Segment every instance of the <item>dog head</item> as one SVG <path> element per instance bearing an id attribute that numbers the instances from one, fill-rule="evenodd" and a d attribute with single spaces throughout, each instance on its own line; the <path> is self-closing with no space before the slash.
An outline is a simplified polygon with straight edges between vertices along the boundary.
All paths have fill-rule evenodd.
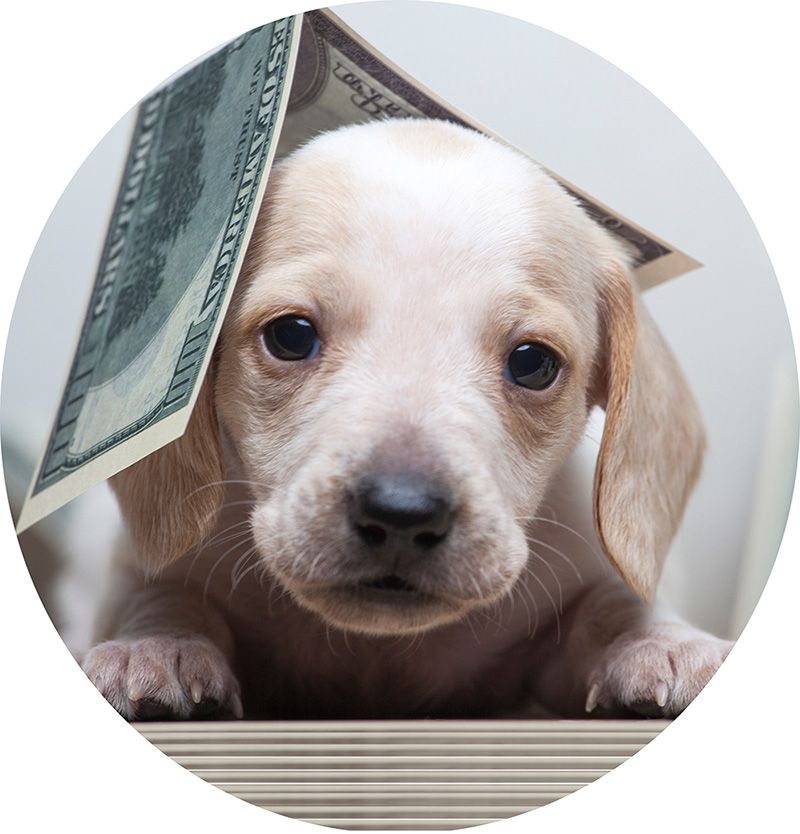
<path id="1" fill-rule="evenodd" d="M 411 120 L 352 127 L 319 136 L 275 169 L 214 361 L 185 436 L 115 477 L 119 499 L 146 566 L 155 570 L 184 553 L 211 532 L 222 498 L 223 467 L 220 432 L 225 434 L 254 493 L 252 532 L 262 560 L 298 602 L 341 628 L 376 634 L 412 633 L 454 620 L 509 593 L 528 560 L 526 529 L 552 477 L 579 441 L 594 404 L 607 410 L 594 487 L 595 524 L 602 546 L 629 585 L 645 598 L 652 596 L 663 559 L 698 471 L 703 443 L 700 417 L 679 368 L 638 298 L 623 253 L 556 183 L 530 160 L 483 135 L 442 122 Z"/>

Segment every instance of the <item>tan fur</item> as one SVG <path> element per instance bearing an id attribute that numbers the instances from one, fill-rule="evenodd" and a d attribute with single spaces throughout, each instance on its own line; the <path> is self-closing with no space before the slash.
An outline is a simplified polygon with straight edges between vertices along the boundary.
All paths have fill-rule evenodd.
<path id="1" fill-rule="evenodd" d="M 607 270 L 603 294 L 607 335 L 605 377 L 607 381 L 606 421 L 595 475 L 594 496 L 595 521 L 602 546 L 629 586 L 648 602 L 653 599 L 664 559 L 682 515 L 690 492 L 698 477 L 705 439 L 697 405 L 675 359 L 643 305 L 637 299 L 629 275 L 620 263 Z"/>
<path id="2" fill-rule="evenodd" d="M 726 654 L 728 645 L 656 615 L 641 600 L 652 600 L 662 563 L 699 470 L 703 441 L 699 412 L 678 366 L 640 300 L 622 251 L 546 174 L 523 156 L 474 132 L 440 122 L 411 120 L 354 127 L 320 136 L 277 166 L 208 376 L 186 435 L 113 479 L 135 548 L 123 557 L 129 583 L 83 668 L 123 715 L 143 717 L 142 698 L 160 703 L 166 715 L 193 716 L 197 692 L 208 691 L 224 713 L 241 714 L 240 687 L 246 713 L 277 717 L 496 714 L 535 700 L 561 715 L 580 714 L 584 703 L 613 711 L 636 709 L 642 699 L 668 715 L 682 710 Z M 419 472 L 449 486 L 454 518 L 445 538 L 427 554 L 401 553 L 394 567 L 385 567 L 360 538 L 349 514 L 353 483 L 375 470 Z M 311 319 L 322 341 L 318 357 L 297 362 L 280 361 L 264 349 L 262 327 L 289 313 Z M 505 379 L 504 368 L 515 346 L 542 341 L 561 357 L 561 374 L 547 390 L 532 391 Z M 594 538 L 588 492 L 572 486 L 573 457 L 595 403 L 608 411 L 593 487 Z M 399 571 L 416 592 L 392 598 L 363 590 L 390 571 Z M 164 591 L 134 590 L 143 569 Z M 185 661 L 177 680 L 164 673 L 176 656 Z M 420 642 L 411 653 L 398 647 L 404 639 Z M 136 680 L 125 678 L 131 658 L 136 658 Z M 643 673 L 632 683 L 639 646 Z"/>
<path id="3" fill-rule="evenodd" d="M 115 476 L 111 483 L 137 550 L 142 567 L 149 574 L 156 573 L 207 537 L 214 527 L 224 492 L 223 478 L 224 473 L 213 393 L 213 372 L 209 371 L 200 392 L 186 431 L 183 436 Z"/>

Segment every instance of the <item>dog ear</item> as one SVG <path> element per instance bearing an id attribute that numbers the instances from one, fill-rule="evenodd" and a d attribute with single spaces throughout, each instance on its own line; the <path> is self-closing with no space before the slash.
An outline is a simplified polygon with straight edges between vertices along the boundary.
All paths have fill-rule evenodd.
<path id="1" fill-rule="evenodd" d="M 114 476 L 110 481 L 135 544 L 140 564 L 148 574 L 156 573 L 204 540 L 212 531 L 222 505 L 224 492 L 222 452 L 213 395 L 213 369 L 209 368 L 185 432 L 182 436 Z"/>
<path id="2" fill-rule="evenodd" d="M 628 269 L 616 260 L 605 271 L 601 293 L 602 338 L 599 371 L 599 403 L 605 407 L 606 419 L 595 473 L 593 502 L 595 527 L 604 551 L 630 587 L 645 600 L 653 599 L 666 553 L 682 517 L 686 502 L 699 474 L 705 441 L 700 412 L 675 358 L 639 298 Z"/>

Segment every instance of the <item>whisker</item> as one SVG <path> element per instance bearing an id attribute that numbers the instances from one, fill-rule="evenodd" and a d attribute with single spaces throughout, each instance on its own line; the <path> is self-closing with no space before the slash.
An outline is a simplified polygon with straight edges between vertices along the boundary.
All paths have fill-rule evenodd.
<path id="1" fill-rule="evenodd" d="M 514 520 L 521 521 L 538 521 L 548 523 L 572 533 L 588 546 L 591 552 L 605 565 L 607 564 L 606 560 L 599 554 L 592 543 L 578 531 L 573 528 L 554 519 L 550 519 L 542 516 L 517 516 Z"/>
<path id="2" fill-rule="evenodd" d="M 184 579 L 184 587 L 187 586 L 191 574 L 201 555 L 214 544 L 223 544 L 241 537 L 249 536 L 249 521 L 243 521 L 224 528 L 212 537 L 204 541 L 197 547 Z M 248 529 L 235 534 L 229 535 L 234 529 L 248 525 Z"/>
<path id="3" fill-rule="evenodd" d="M 561 634 L 560 621 L 560 615 L 553 598 L 546 586 L 538 576 L 529 568 L 527 572 L 540 586 L 550 602 L 553 608 L 556 620 L 557 637 L 556 642 L 560 643 Z"/>
<path id="4" fill-rule="evenodd" d="M 570 557 L 562 551 L 547 542 L 531 537 L 527 537 L 527 541 L 544 547 L 560 556 L 569 566 L 575 574 L 577 579 L 582 583 L 583 581 L 581 573 Z M 542 558 L 539 554 L 535 554 L 541 558 Z"/>
<path id="5" fill-rule="evenodd" d="M 502 622 L 501 609 L 504 600 L 502 598 L 495 601 L 481 610 L 487 622 L 495 626 L 495 633 L 499 633 L 502 628 Z"/>
<path id="6" fill-rule="evenodd" d="M 314 572 L 320 560 L 331 552 L 330 545 L 328 548 L 322 547 L 314 558 L 306 573 L 309 578 L 313 578 Z"/>
<path id="7" fill-rule="evenodd" d="M 248 539 L 234 544 L 234 545 L 223 553 L 222 556 L 217 559 L 207 574 L 203 590 L 203 603 L 207 603 L 207 596 L 213 574 L 219 566 L 228 556 L 228 555 L 233 553 L 243 544 L 247 544 Z"/>
<path id="8" fill-rule="evenodd" d="M 474 627 L 473 618 L 482 612 L 477 612 L 474 614 L 470 613 L 466 619 L 467 625 L 468 625 L 477 645 L 479 646 L 481 645 L 481 641 L 476 632 Z"/>
<path id="9" fill-rule="evenodd" d="M 255 544 L 240 556 L 231 571 L 231 587 L 229 599 L 232 597 L 234 592 L 246 574 L 249 573 L 254 566 L 247 567 L 247 563 L 252 557 L 258 553 L 258 549 Z"/>
<path id="10" fill-rule="evenodd" d="M 601 439 L 594 436 L 588 433 L 584 433 L 582 438 L 590 441 L 594 443 L 599 447 L 601 444 Z"/>
<path id="11" fill-rule="evenodd" d="M 255 499 L 245 499 L 227 502 L 223 503 L 220 507 L 220 512 L 231 507 L 246 505 L 254 506 L 256 502 Z"/>
<path id="12" fill-rule="evenodd" d="M 395 655 L 396 659 L 410 659 L 421 649 L 423 642 L 423 635 L 418 633 L 413 635 L 406 646 L 402 651 Z"/>
<path id="13" fill-rule="evenodd" d="M 540 614 L 537 600 L 531 589 L 525 584 L 523 584 L 523 589 L 527 594 L 534 608 L 535 618 L 534 628 L 530 635 L 531 640 L 535 636 L 538 630 L 540 619 Z"/>
<path id="14" fill-rule="evenodd" d="M 289 573 L 295 576 L 299 574 L 302 563 L 308 559 L 308 548 L 299 548 L 295 553 L 292 563 L 289 569 Z M 288 548 L 288 544 L 284 551 L 285 552 Z"/>
<path id="15" fill-rule="evenodd" d="M 247 575 L 264 567 L 259 560 L 257 560 L 243 571 L 237 579 L 232 589 L 231 593 L 238 587 Z M 260 585 L 263 581 L 263 577 L 260 577 Z M 263 584 L 261 586 L 263 591 Z"/>
<path id="16" fill-rule="evenodd" d="M 267 602 L 267 606 L 270 617 L 273 615 L 273 603 L 275 600 L 275 596 L 277 592 L 277 602 L 281 599 L 286 590 L 280 582 L 280 581 L 270 575 L 271 583 L 269 594 Z M 265 562 L 262 578 L 266 576 L 268 568 L 267 564 Z"/>
<path id="17" fill-rule="evenodd" d="M 517 593 L 519 593 L 519 597 L 525 607 L 527 619 L 527 632 L 530 636 L 532 626 L 530 605 L 523 594 L 522 587 L 522 583 L 516 583 L 512 592 L 511 599 L 512 605 L 513 607 L 514 598 Z"/>
<path id="18" fill-rule="evenodd" d="M 256 481 L 244 479 L 220 479 L 222 480 L 210 481 L 196 488 L 186 495 L 182 500 L 185 501 L 203 490 L 212 488 L 217 486 L 234 485 L 265 486 L 261 483 Z"/>
<path id="19" fill-rule="evenodd" d="M 545 565 L 545 567 L 549 570 L 555 581 L 558 589 L 559 603 L 559 613 L 563 613 L 563 592 L 560 580 L 551 564 L 537 552 L 530 548 L 529 552 Z"/>
<path id="20" fill-rule="evenodd" d="M 326 620 L 325 627 L 326 641 L 329 649 L 334 657 L 338 658 L 339 656 L 335 650 L 332 643 L 330 635 L 330 627 Z"/>
<path id="21" fill-rule="evenodd" d="M 349 635 L 346 629 L 341 632 L 343 637 L 343 641 L 348 652 L 352 657 L 357 657 L 356 653 L 353 650 L 349 643 Z"/>
<path id="22" fill-rule="evenodd" d="M 219 545 L 231 540 L 236 537 L 250 534 L 249 521 L 242 521 L 225 528 L 214 536 L 203 543 L 200 552 L 206 550 L 213 545 Z M 247 528 L 235 533 L 231 532 L 239 528 L 243 528 Z"/>
<path id="23" fill-rule="evenodd" d="M 261 568 L 257 573 L 257 580 L 261 589 L 264 590 L 264 583 L 268 577 L 270 581 L 270 585 L 274 584 L 277 580 L 274 579 L 269 572 L 269 567 L 267 563 L 260 563 Z"/>

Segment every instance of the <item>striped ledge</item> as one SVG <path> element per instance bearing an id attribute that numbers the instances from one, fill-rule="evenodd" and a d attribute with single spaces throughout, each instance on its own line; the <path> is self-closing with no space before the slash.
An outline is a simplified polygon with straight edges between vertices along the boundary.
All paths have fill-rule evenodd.
<path id="1" fill-rule="evenodd" d="M 478 721 L 277 722 L 210 722 L 136 723 L 138 731 L 170 757 L 206 781 L 246 801 L 293 818 L 346 830 L 456 829 L 504 819 L 552 802 L 599 778 L 638 751 L 668 725 L 668 721 Z"/>

